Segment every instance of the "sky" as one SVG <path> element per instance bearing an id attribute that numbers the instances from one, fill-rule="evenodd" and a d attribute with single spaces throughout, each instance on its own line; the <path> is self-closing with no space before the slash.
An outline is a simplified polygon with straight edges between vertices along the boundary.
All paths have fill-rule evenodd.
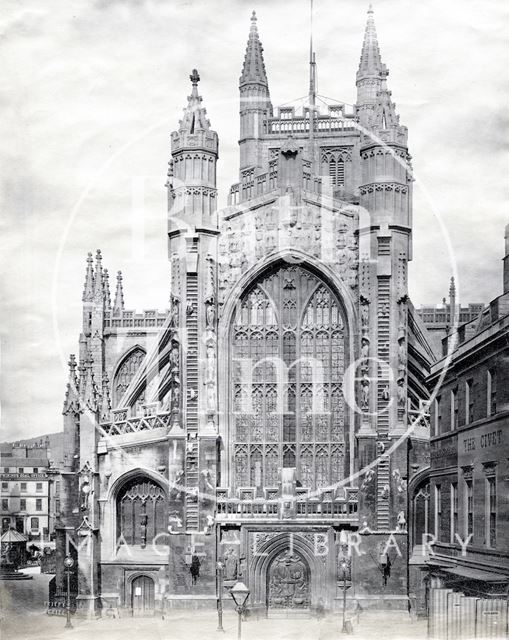
<path id="1" fill-rule="evenodd" d="M 309 0 L 188 0 L 134 0 L 4 1 L 0 27 L 0 133 L 2 272 L 1 356 L 2 440 L 27 437 L 61 430 L 68 354 L 77 351 L 86 254 L 100 247 L 112 281 L 117 270 L 123 270 L 126 307 L 140 309 L 167 308 L 169 290 L 166 236 L 166 196 L 164 186 L 172 131 L 177 128 L 190 88 L 188 75 L 195 66 L 201 75 L 200 87 L 212 126 L 220 137 L 219 204 L 225 204 L 228 187 L 238 179 L 238 85 L 252 10 L 256 9 L 273 104 L 282 104 L 306 95 L 308 83 Z M 498 0 L 378 0 L 373 6 L 382 56 L 390 71 L 389 84 L 402 124 L 407 125 L 415 175 L 413 258 L 410 269 L 410 293 L 415 304 L 438 303 L 447 294 L 449 278 L 456 267 L 460 301 L 488 301 L 501 293 L 504 226 L 509 222 L 506 176 L 508 169 L 507 121 L 509 4 Z M 368 5 L 358 0 L 315 0 L 314 39 L 318 69 L 318 93 L 349 104 L 355 101 L 355 81 Z"/>

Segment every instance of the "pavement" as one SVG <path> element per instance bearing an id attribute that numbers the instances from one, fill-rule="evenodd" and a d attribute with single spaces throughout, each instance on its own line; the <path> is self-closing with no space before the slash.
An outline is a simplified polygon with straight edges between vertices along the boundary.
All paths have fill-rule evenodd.
<path id="1" fill-rule="evenodd" d="M 135 618 L 130 617 L 111 619 L 85 620 L 73 617 L 73 629 L 65 629 L 65 616 L 48 616 L 45 612 L 45 603 L 50 575 L 40 575 L 37 569 L 31 569 L 34 579 L 19 582 L 9 581 L 0 581 L 1 625 L 1 640 L 126 640 L 206 640 L 210 639 L 236 640 L 238 619 L 236 612 L 225 610 L 223 617 L 224 634 L 217 631 L 217 616 L 215 612 L 198 610 L 178 610 L 165 617 Z M 242 640 L 331 640 L 345 637 L 341 632 L 341 614 L 336 614 L 319 620 L 312 618 L 250 618 L 242 623 Z M 426 640 L 426 620 L 412 621 L 406 612 L 363 611 L 354 627 L 351 637 L 360 640 Z"/>

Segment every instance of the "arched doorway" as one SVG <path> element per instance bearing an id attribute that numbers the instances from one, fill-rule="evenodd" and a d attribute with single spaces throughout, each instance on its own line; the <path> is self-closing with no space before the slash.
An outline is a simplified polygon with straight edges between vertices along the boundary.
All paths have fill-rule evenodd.
<path id="1" fill-rule="evenodd" d="M 151 615 L 154 611 L 154 580 L 148 576 L 142 575 L 132 580 L 131 585 L 131 604 L 133 615 Z"/>
<path id="2" fill-rule="evenodd" d="M 310 605 L 310 572 L 308 564 L 299 553 L 294 550 L 287 549 L 280 552 L 272 561 L 269 566 L 267 576 L 267 607 L 274 609 L 307 609 Z"/>

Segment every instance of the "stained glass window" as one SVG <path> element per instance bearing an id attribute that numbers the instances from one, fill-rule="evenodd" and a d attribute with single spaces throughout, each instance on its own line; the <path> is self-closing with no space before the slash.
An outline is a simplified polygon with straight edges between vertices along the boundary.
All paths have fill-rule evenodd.
<path id="1" fill-rule="evenodd" d="M 282 264 L 267 272 L 242 295 L 235 311 L 231 335 L 230 367 L 232 388 L 231 399 L 233 426 L 233 486 L 277 486 L 280 467 L 295 467 L 298 480 L 303 487 L 315 489 L 340 481 L 344 474 L 344 449 L 346 422 L 342 385 L 345 363 L 345 343 L 347 339 L 340 302 L 330 288 L 316 275 L 301 266 Z"/>

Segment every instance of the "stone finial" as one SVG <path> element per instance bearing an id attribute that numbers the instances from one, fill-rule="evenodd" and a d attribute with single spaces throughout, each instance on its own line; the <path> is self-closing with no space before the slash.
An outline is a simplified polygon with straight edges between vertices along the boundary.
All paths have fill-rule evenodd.
<path id="1" fill-rule="evenodd" d="M 99 303 L 103 302 L 104 298 L 104 291 L 103 284 L 104 286 L 102 263 L 102 257 L 101 250 L 97 248 L 96 255 L 95 277 L 94 284 L 94 297 L 96 302 Z"/>
<path id="2" fill-rule="evenodd" d="M 189 77 L 192 84 L 192 91 L 190 96 L 188 96 L 188 103 L 184 111 L 184 116 L 179 125 L 179 132 L 189 132 L 193 134 L 198 130 L 205 131 L 210 129 L 210 123 L 206 116 L 206 110 L 202 105 L 202 98 L 198 92 L 198 84 L 200 77 L 197 70 L 193 69 Z"/>
<path id="3" fill-rule="evenodd" d="M 103 269 L 103 284 L 104 302 L 106 309 L 110 310 L 111 306 L 111 298 L 109 282 L 109 274 L 108 269 Z"/>

